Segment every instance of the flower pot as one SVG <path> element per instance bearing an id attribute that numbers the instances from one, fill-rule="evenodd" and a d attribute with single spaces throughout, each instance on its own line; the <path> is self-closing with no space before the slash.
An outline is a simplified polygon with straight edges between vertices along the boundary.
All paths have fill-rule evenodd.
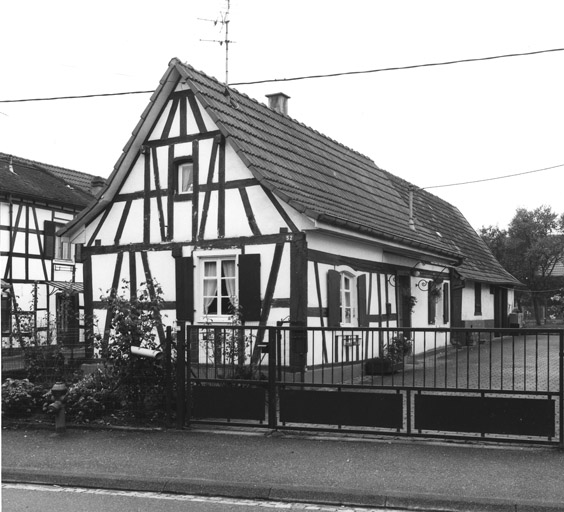
<path id="1" fill-rule="evenodd" d="M 404 365 L 402 361 L 398 362 L 393 362 L 391 359 L 377 357 L 367 360 L 365 364 L 365 375 L 389 375 L 397 372 L 398 371 L 402 370 Z"/>

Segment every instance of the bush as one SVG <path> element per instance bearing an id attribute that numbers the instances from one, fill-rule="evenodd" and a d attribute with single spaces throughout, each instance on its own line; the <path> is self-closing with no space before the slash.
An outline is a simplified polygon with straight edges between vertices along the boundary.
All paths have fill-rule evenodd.
<path id="1" fill-rule="evenodd" d="M 19 379 L 7 379 L 2 385 L 2 414 L 18 416 L 30 415 L 35 411 L 40 409 L 42 400 L 45 393 L 45 389 L 32 383 L 27 379 L 17 380 Z"/>
<path id="2" fill-rule="evenodd" d="M 104 368 L 88 375 L 70 387 L 65 397 L 65 408 L 68 419 L 77 423 L 88 422 L 98 419 L 110 414 L 120 406 L 120 397 L 115 388 L 115 382 Z"/>

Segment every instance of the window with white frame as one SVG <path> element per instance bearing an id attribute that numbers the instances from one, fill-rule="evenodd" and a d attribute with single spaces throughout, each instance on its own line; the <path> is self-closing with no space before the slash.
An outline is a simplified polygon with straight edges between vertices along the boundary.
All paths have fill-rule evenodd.
<path id="1" fill-rule="evenodd" d="M 191 193 L 193 189 L 193 170 L 194 168 L 192 160 L 178 163 L 178 185 L 177 192 L 181 194 L 184 193 Z"/>
<path id="2" fill-rule="evenodd" d="M 210 258 L 202 259 L 201 283 L 202 301 L 202 311 L 204 316 L 209 317 L 227 317 L 233 313 L 233 304 L 238 294 L 236 263 L 236 257 L 231 257 L 227 258 Z"/>
<path id="3" fill-rule="evenodd" d="M 356 278 L 350 274 L 343 272 L 341 275 L 341 293 L 340 297 L 341 305 L 341 325 L 353 325 L 356 321 L 357 317 L 356 306 Z"/>
<path id="4" fill-rule="evenodd" d="M 55 237 L 55 259 L 66 260 L 71 260 L 72 258 L 71 249 L 71 245 L 68 238 L 60 237 Z"/>

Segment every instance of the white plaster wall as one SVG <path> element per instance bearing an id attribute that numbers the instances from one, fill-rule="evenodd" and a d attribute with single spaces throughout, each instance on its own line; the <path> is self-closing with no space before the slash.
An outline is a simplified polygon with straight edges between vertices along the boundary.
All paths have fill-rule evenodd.
<path id="1" fill-rule="evenodd" d="M 210 196 L 210 201 L 208 210 L 204 236 L 205 239 L 214 239 L 218 238 L 218 195 L 214 191 Z M 230 232 L 229 226 L 231 222 L 232 210 L 230 203 L 226 213 L 226 226 L 225 228 L 227 237 L 232 236 Z M 203 209 L 203 205 L 205 194 L 200 194 L 200 199 L 199 224 L 201 225 Z"/>
<path id="2" fill-rule="evenodd" d="M 105 254 L 92 257 L 92 280 L 93 300 L 100 300 L 100 296 L 106 296 L 109 290 L 111 289 L 113 276 L 116 265 L 117 255 L 115 254 Z M 122 271 L 124 267 L 122 263 Z"/>
<path id="3" fill-rule="evenodd" d="M 38 237 L 36 234 L 31 234 L 30 232 L 28 240 L 28 251 L 27 253 L 31 255 L 38 255 L 40 254 Z M 44 241 L 42 239 L 42 245 Z"/>
<path id="4" fill-rule="evenodd" d="M 225 191 L 226 210 L 225 213 L 225 237 L 252 236 L 252 234 L 244 208 L 239 191 L 234 189 Z M 217 229 L 215 232 L 217 237 Z"/>
<path id="5" fill-rule="evenodd" d="M 199 172 L 200 176 L 199 179 L 201 184 L 207 183 L 207 179 L 208 175 L 211 156 L 211 152 L 213 145 L 213 139 L 207 139 L 199 141 Z M 217 182 L 218 171 L 219 165 L 219 150 L 218 150 L 215 161 L 214 166 L 214 170 L 213 181 Z"/>
<path id="6" fill-rule="evenodd" d="M 160 285 L 163 291 L 163 298 L 168 301 L 175 301 L 175 268 L 174 259 L 170 251 L 151 251 L 147 253 L 150 271 L 152 276 Z M 137 255 L 137 263 L 138 283 L 145 282 L 146 280 L 140 255 Z"/>
<path id="7" fill-rule="evenodd" d="M 66 212 L 55 211 L 53 214 L 53 220 L 57 222 L 60 222 L 65 223 L 73 219 L 74 215 L 70 213 Z"/>
<path id="8" fill-rule="evenodd" d="M 139 242 L 143 240 L 143 199 L 137 199 L 132 201 L 130 210 L 128 214 L 120 240 L 120 245 Z M 113 204 L 111 213 L 108 216 L 104 225 L 96 238 L 102 238 L 102 245 L 113 245 L 118 226 L 126 203 L 122 202 Z"/>
<path id="9" fill-rule="evenodd" d="M 29 259 L 28 264 L 28 275 L 30 280 L 44 280 L 45 276 L 42 264 L 40 260 L 34 259 Z M 50 262 L 47 262 L 47 269 L 49 273 Z"/>
<path id="10" fill-rule="evenodd" d="M 308 248 L 332 254 L 345 255 L 349 257 L 375 262 L 382 262 L 383 254 L 382 248 L 375 244 L 369 244 L 368 242 L 358 241 L 349 238 L 339 237 L 333 237 L 326 234 L 313 231 L 308 231 L 307 236 Z"/>
<path id="11" fill-rule="evenodd" d="M 9 205 L 8 203 L 0 202 L 0 225 L 5 226 L 9 226 L 10 224 L 10 220 Z"/>
<path id="12" fill-rule="evenodd" d="M 171 109 L 172 104 L 172 100 L 169 100 L 160 116 L 154 125 L 153 129 L 148 137 L 148 140 L 156 140 L 160 139 L 169 114 Z"/>
<path id="13" fill-rule="evenodd" d="M 10 246 L 10 232 L 8 231 L 1 230 L 0 233 L 0 245 L 1 251 L 8 251 Z"/>
<path id="14" fill-rule="evenodd" d="M 474 282 L 470 281 L 467 281 L 466 286 L 463 290 L 463 295 L 462 302 L 463 306 L 462 313 L 462 320 L 468 322 L 475 320 L 479 321 L 492 320 L 494 319 L 494 294 L 490 293 L 489 285 L 485 284 L 482 284 L 481 297 L 482 308 L 481 306 L 482 315 L 476 315 L 474 306 L 475 302 L 475 291 Z"/>
<path id="15" fill-rule="evenodd" d="M 231 181 L 241 179 L 248 179 L 253 177 L 251 172 L 242 161 L 233 148 L 228 139 L 227 141 L 225 151 L 226 173 L 226 180 Z"/>
<path id="16" fill-rule="evenodd" d="M 144 155 L 139 154 L 136 158 L 131 170 L 129 174 L 122 184 L 120 190 L 120 194 L 136 192 L 143 190 L 144 180 Z"/>
<path id="17" fill-rule="evenodd" d="M 23 232 L 16 232 L 14 239 L 14 244 L 13 248 L 14 252 L 24 253 L 26 252 L 25 247 L 25 233 Z"/>
<path id="18" fill-rule="evenodd" d="M 174 235 L 173 239 L 176 241 L 188 241 L 192 239 L 192 202 L 175 202 L 174 207 Z"/>

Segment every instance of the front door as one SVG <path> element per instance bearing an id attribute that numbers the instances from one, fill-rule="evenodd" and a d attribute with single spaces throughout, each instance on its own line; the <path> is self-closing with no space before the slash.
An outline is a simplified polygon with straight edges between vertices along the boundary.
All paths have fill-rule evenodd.
<path id="1" fill-rule="evenodd" d="M 494 326 L 498 328 L 504 328 L 509 327 L 508 312 L 508 292 L 506 288 L 496 287 L 494 293 Z"/>

